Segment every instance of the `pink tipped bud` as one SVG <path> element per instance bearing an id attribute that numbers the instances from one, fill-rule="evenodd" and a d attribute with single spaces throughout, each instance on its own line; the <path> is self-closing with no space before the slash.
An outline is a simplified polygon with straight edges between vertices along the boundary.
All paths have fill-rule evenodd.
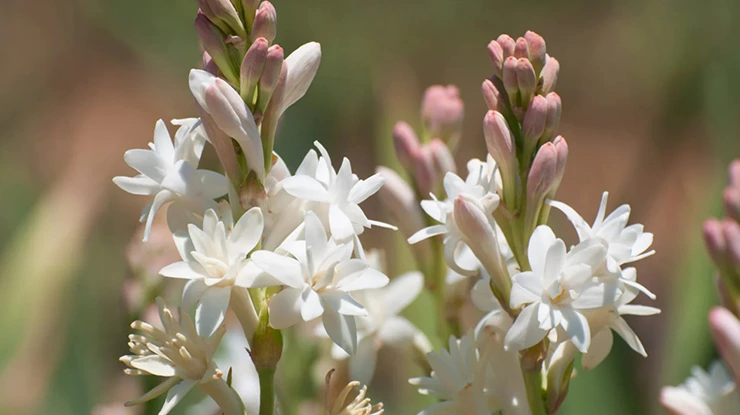
<path id="1" fill-rule="evenodd" d="M 703 225 L 703 235 L 706 247 L 711 257 L 717 268 L 721 270 L 727 270 L 729 263 L 729 259 L 727 249 L 727 245 L 724 234 L 722 222 L 714 218 L 710 218 L 705 221 Z"/>
<path id="2" fill-rule="evenodd" d="M 509 57 L 514 55 L 515 45 L 516 43 L 513 38 L 506 34 L 501 34 L 497 39 L 497 41 L 501 47 L 503 51 L 503 58 L 505 59 Z"/>
<path id="3" fill-rule="evenodd" d="M 234 6 L 230 0 L 198 0 L 199 7 L 207 17 L 227 34 L 236 34 L 240 36 L 246 35 L 246 32 L 238 13 Z M 226 30 L 224 27 L 220 22 L 226 25 Z"/>
<path id="4" fill-rule="evenodd" d="M 714 307 L 709 314 L 709 322 L 714 339 L 720 354 L 737 381 L 740 380 L 740 321 L 727 309 L 720 307 Z"/>
<path id="5" fill-rule="evenodd" d="M 542 89 L 541 93 L 545 95 L 553 92 L 556 85 L 559 71 L 560 67 L 559 62 L 554 57 L 547 56 L 545 64 L 541 72 L 542 84 Z"/>
<path id="6" fill-rule="evenodd" d="M 272 164 L 272 157 L 276 132 L 279 119 L 282 114 L 285 97 L 287 81 L 288 64 L 284 61 L 280 61 L 281 65 L 269 102 L 266 106 L 263 115 L 262 122 L 261 137 L 265 153 L 265 166 L 268 170 Z M 267 68 L 270 63 L 270 53 L 268 53 L 268 61 L 265 68 L 265 72 L 267 72 Z M 260 95 L 262 95 L 262 89 L 260 89 Z"/>
<path id="7" fill-rule="evenodd" d="M 731 162 L 728 169 L 729 182 L 731 186 L 740 187 L 740 159 L 736 159 Z"/>
<path id="8" fill-rule="evenodd" d="M 524 37 L 527 40 L 529 53 L 529 58 L 537 74 L 539 74 L 546 62 L 546 44 L 543 37 L 532 31 L 527 31 Z"/>
<path id="9" fill-rule="evenodd" d="M 529 59 L 529 54 L 528 43 L 526 39 L 522 37 L 517 38 L 515 45 L 514 56 L 518 59 Z"/>
<path id="10" fill-rule="evenodd" d="M 551 92 L 546 96 L 547 106 L 547 115 L 544 132 L 540 141 L 540 145 L 554 137 L 556 133 L 560 123 L 562 108 L 562 103 L 561 99 L 557 93 Z"/>
<path id="11" fill-rule="evenodd" d="M 433 192 L 435 190 L 437 179 L 436 169 L 434 156 L 430 147 L 425 145 L 426 146 L 420 146 L 414 161 L 414 172 L 413 174 L 416 185 L 422 195 L 426 195 Z"/>
<path id="12" fill-rule="evenodd" d="M 561 136 L 557 136 L 552 142 L 555 146 L 557 153 L 557 158 L 556 179 L 553 186 L 548 195 L 549 198 L 554 198 L 555 193 L 561 182 L 564 175 L 569 151 L 568 146 L 566 140 Z"/>
<path id="13" fill-rule="evenodd" d="M 724 191 L 723 195 L 723 199 L 724 209 L 727 215 L 731 218 L 737 222 L 740 222 L 740 187 L 727 187 Z"/>
<path id="14" fill-rule="evenodd" d="M 728 257 L 731 262 L 734 269 L 740 269 L 740 225 L 734 221 L 728 220 L 722 220 L 722 227 L 723 235 L 725 240 Z"/>
<path id="15" fill-rule="evenodd" d="M 262 37 L 271 42 L 275 39 L 277 30 L 277 14 L 273 5 L 269 1 L 265 1 L 260 4 L 259 8 L 256 12 L 250 36 L 252 40 Z"/>
<path id="16" fill-rule="evenodd" d="M 421 114 L 427 133 L 433 138 L 440 138 L 449 143 L 455 143 L 461 134 L 464 111 L 464 105 L 459 96 L 459 92 L 458 88 L 452 85 L 446 86 L 435 85 L 428 88 L 425 92 L 421 107 Z"/>
<path id="17" fill-rule="evenodd" d="M 531 100 L 537 86 L 537 80 L 534 69 L 531 62 L 527 59 L 521 57 L 517 62 L 516 71 L 519 90 L 521 97 L 520 106 L 526 108 Z"/>
<path id="18" fill-rule="evenodd" d="M 456 172 L 456 164 L 449 148 L 445 142 L 440 139 L 433 139 L 427 146 L 429 147 L 434 161 L 435 170 L 438 177 L 443 177 L 448 172 Z"/>
<path id="19" fill-rule="evenodd" d="M 487 50 L 488 50 L 489 57 L 493 65 L 494 71 L 494 75 L 499 78 L 503 77 L 502 76 L 502 72 L 504 60 L 504 53 L 503 49 L 497 41 L 493 40 L 488 44 Z"/>
<path id="20" fill-rule="evenodd" d="M 545 130 L 545 126 L 547 117 L 548 103 L 545 97 L 539 95 L 534 97 L 525 114 L 522 126 L 522 130 L 525 146 L 524 157 L 528 157 L 529 152 L 535 149 L 539 141 Z"/>
<path id="21" fill-rule="evenodd" d="M 502 74 L 503 78 L 502 79 L 504 87 L 509 97 L 512 106 L 518 106 L 518 100 L 519 84 L 517 78 L 517 60 L 512 56 L 505 58 Z"/>
<path id="22" fill-rule="evenodd" d="M 278 45 L 273 45 L 268 50 L 263 72 L 259 82 L 259 94 L 256 108 L 258 112 L 264 112 L 279 80 L 284 60 L 284 50 Z"/>
<path id="23" fill-rule="evenodd" d="M 498 110 L 499 96 L 499 92 L 491 80 L 487 79 L 482 83 L 482 93 L 485 101 L 489 109 L 494 111 Z"/>
<path id="24" fill-rule="evenodd" d="M 206 71 L 210 73 L 215 76 L 221 76 L 221 72 L 216 64 L 208 53 L 204 51 L 202 59 L 202 68 Z"/>
<path id="25" fill-rule="evenodd" d="M 488 152 L 496 162 L 501 170 L 504 192 L 504 198 L 507 203 L 514 203 L 516 187 L 516 174 L 518 167 L 518 162 L 516 157 L 515 140 L 503 115 L 496 111 L 489 111 L 484 118 L 483 129 Z"/>
<path id="26" fill-rule="evenodd" d="M 393 141 L 396 155 L 400 163 L 407 171 L 412 172 L 414 168 L 414 161 L 417 157 L 420 145 L 418 138 L 411 126 L 404 122 L 398 122 L 395 126 L 393 132 Z"/>
<path id="27" fill-rule="evenodd" d="M 541 147 L 536 154 L 529 173 L 527 184 L 527 192 L 528 208 L 538 209 L 545 197 L 557 181 L 558 163 L 558 153 L 554 143 L 548 142 Z"/>
<path id="28" fill-rule="evenodd" d="M 230 82 L 236 84 L 238 80 L 235 69 L 232 65 L 226 43 L 226 35 L 205 16 L 200 10 L 195 18 L 195 29 L 204 48 L 208 53 L 219 69 Z"/>
<path id="29" fill-rule="evenodd" d="M 254 95 L 255 89 L 263 72 L 267 58 L 269 43 L 265 38 L 257 38 L 247 51 L 240 67 L 240 94 L 245 101 L 251 104 Z"/>

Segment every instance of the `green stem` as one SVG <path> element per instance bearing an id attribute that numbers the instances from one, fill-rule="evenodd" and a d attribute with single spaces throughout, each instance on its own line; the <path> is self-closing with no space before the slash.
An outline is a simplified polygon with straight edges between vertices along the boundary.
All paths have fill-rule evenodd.
<path id="1" fill-rule="evenodd" d="M 203 383 L 199 383 L 198 387 L 214 399 L 219 406 L 221 411 L 225 415 L 244 415 L 245 411 L 241 400 L 236 392 L 232 389 L 231 389 L 223 378 L 218 378 L 209 382 Z"/>
<path id="2" fill-rule="evenodd" d="M 531 413 L 533 415 L 547 415 L 548 413 L 545 405 L 545 401 L 542 389 L 542 375 L 541 370 L 535 371 L 525 371 L 523 373 L 527 391 L 527 396 Z"/>
<path id="3" fill-rule="evenodd" d="M 258 370 L 260 387 L 260 410 L 259 415 L 274 415 L 274 404 L 275 400 L 274 391 L 274 385 L 275 369 L 268 368 L 266 369 Z"/>

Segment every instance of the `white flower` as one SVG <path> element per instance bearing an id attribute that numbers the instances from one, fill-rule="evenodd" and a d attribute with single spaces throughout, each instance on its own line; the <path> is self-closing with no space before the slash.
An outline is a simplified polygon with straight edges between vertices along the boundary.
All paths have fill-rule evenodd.
<path id="1" fill-rule="evenodd" d="M 172 123 L 180 126 L 175 136 L 174 146 L 163 120 L 159 120 L 156 124 L 154 135 L 154 142 L 149 144 L 150 150 L 139 149 L 129 150 L 123 155 L 126 163 L 141 174 L 134 177 L 117 176 L 113 179 L 114 183 L 127 192 L 138 195 L 155 196 L 153 201 L 145 208 L 141 221 L 146 221 L 144 241 L 148 240 L 154 215 L 168 202 L 177 202 L 186 209 L 200 214 L 208 208 L 217 206 L 214 199 L 228 192 L 228 182 L 225 177 L 213 171 L 197 169 L 205 140 L 202 129 L 196 126 L 194 118 L 185 120 L 173 120 Z"/>
<path id="2" fill-rule="evenodd" d="M 327 408 L 327 415 L 381 415 L 384 413 L 383 404 L 380 403 L 373 405 L 368 397 L 366 398 L 367 387 L 363 385 L 354 399 L 348 402 L 349 393 L 361 384 L 357 380 L 347 384 L 339 394 L 335 400 L 331 408 Z M 331 372 L 327 378 L 329 379 Z"/>
<path id="3" fill-rule="evenodd" d="M 606 211 L 608 192 L 604 192 L 595 221 L 591 226 L 571 207 L 561 202 L 553 201 L 547 202 L 552 206 L 562 211 L 575 227 L 581 242 L 592 239 L 597 239 L 607 247 L 607 252 L 605 265 L 608 272 L 617 275 L 624 284 L 634 287 L 648 295 L 651 299 L 655 299 L 655 295 L 634 280 L 622 278 L 621 271 L 621 266 L 644 258 L 654 254 L 655 250 L 647 251 L 653 240 L 653 233 L 643 232 L 643 225 L 639 224 L 627 225 L 630 213 L 629 205 L 621 205 L 606 217 Z"/>
<path id="4" fill-rule="evenodd" d="M 224 216 L 220 221 L 214 209 L 209 209 L 204 216 L 202 229 L 193 224 L 188 225 L 188 238 L 184 239 L 185 243 L 178 247 L 183 260 L 169 265 L 160 270 L 160 274 L 166 277 L 188 279 L 183 292 L 182 308 L 187 310 L 197 302 L 195 318 L 199 334 L 207 336 L 213 333 L 222 323 L 229 303 L 233 286 L 247 287 L 250 273 L 248 267 L 247 255 L 256 247 L 262 237 L 263 221 L 261 210 L 256 207 L 247 211 L 235 225 L 229 208 L 221 210 Z"/>
<path id="5" fill-rule="evenodd" d="M 315 42 L 310 42 L 303 45 L 291 53 L 285 60 L 287 67 L 287 72 L 286 83 L 281 113 L 304 95 L 312 82 L 319 67 L 321 56 L 321 48 L 319 43 Z"/>
<path id="6" fill-rule="evenodd" d="M 422 240 L 438 235 L 445 235 L 444 242 L 444 253 L 447 264 L 454 271 L 460 274 L 469 276 L 476 274 L 479 263 L 477 259 L 464 253 L 468 248 L 463 241 L 464 237 L 453 219 L 454 201 L 460 196 L 473 200 L 478 201 L 480 205 L 485 207 L 486 215 L 490 217 L 490 224 L 499 236 L 497 240 L 499 253 L 504 254 L 504 259 L 510 251 L 505 239 L 501 234 L 490 213 L 497 208 L 500 198 L 496 190 L 500 188 L 500 179 L 494 160 L 489 156 L 486 163 L 474 158 L 468 162 L 469 173 L 465 181 L 455 174 L 451 172 L 446 173 L 443 183 L 447 197 L 444 201 L 440 201 L 431 193 L 432 200 L 423 200 L 421 204 L 422 208 L 431 218 L 440 223 L 420 230 L 408 239 L 409 244 L 414 244 Z"/>
<path id="7" fill-rule="evenodd" d="M 197 334 L 193 323 L 186 314 L 181 314 L 179 323 L 160 298 L 158 298 L 159 314 L 164 330 L 160 330 L 145 322 L 136 321 L 130 326 L 142 334 L 130 334 L 129 343 L 132 354 L 121 357 L 121 361 L 131 368 L 124 371 L 131 375 L 141 375 L 148 374 L 169 378 L 139 398 L 126 403 L 127 406 L 138 404 L 154 399 L 168 391 L 164 405 L 159 414 L 167 415 L 195 385 L 209 382 L 221 376 L 221 372 L 214 365 L 213 356 L 225 332 L 225 327 L 221 326 L 211 337 L 202 337 Z"/>
<path id="8" fill-rule="evenodd" d="M 381 222 L 370 220 L 366 217 L 359 204 L 378 191 L 383 184 L 383 178 L 379 173 L 363 180 L 359 179 L 352 172 L 349 160 L 345 157 L 338 172 L 332 167 L 329 155 L 324 147 L 316 140 L 315 145 L 321 154 L 319 158 L 314 150 L 310 150 L 298 168 L 295 175 L 282 181 L 282 188 L 293 197 L 316 203 L 310 208 L 327 224 L 332 236 L 337 242 L 344 243 L 354 241 L 361 253 L 361 246 L 357 236 L 373 225 L 395 229 L 395 227 Z"/>
<path id="9" fill-rule="evenodd" d="M 307 212 L 305 217 L 304 240 L 282 246 L 291 256 L 284 256 L 268 251 L 256 251 L 251 256 L 253 263 L 271 277 L 253 281 L 252 286 L 284 285 L 284 289 L 272 298 L 269 305 L 270 319 L 271 326 L 277 329 L 287 328 L 301 321 L 310 321 L 322 316 L 323 325 L 331 339 L 349 354 L 354 354 L 357 348 L 357 331 L 355 317 L 368 314 L 365 308 L 351 295 L 352 291 L 384 287 L 388 282 L 388 278 L 380 272 L 369 267 L 367 263 L 360 259 L 351 259 L 353 248 L 352 244 L 338 243 L 327 236 L 325 230 L 318 217 L 312 212 Z"/>
<path id="10" fill-rule="evenodd" d="M 676 387 L 664 387 L 661 393 L 661 404 L 674 415 L 726 415 L 737 414 L 740 407 L 740 396 L 728 370 L 721 361 L 716 361 L 711 365 L 708 373 L 698 367 L 692 368 L 692 376 L 687 379 L 684 384 Z"/>
<path id="11" fill-rule="evenodd" d="M 405 307 L 412 303 L 421 292 L 423 288 L 424 279 L 422 274 L 418 272 L 409 272 L 393 279 L 386 287 L 358 292 L 356 297 L 359 302 L 364 305 L 368 312 L 368 316 L 359 316 L 357 321 L 358 329 L 358 345 L 356 354 L 350 357 L 349 366 L 351 379 L 366 384 L 370 382 L 373 376 L 377 359 L 378 350 L 386 344 L 398 346 L 415 343 L 429 351 L 431 347 L 423 333 L 404 317 L 398 315 Z M 338 346 L 332 349 L 333 357 L 339 359 L 349 357 Z"/>
<path id="12" fill-rule="evenodd" d="M 536 228 L 530 240 L 528 248 L 528 257 L 532 270 L 520 273 L 514 276 L 509 305 L 514 309 L 524 307 L 506 336 L 506 345 L 520 350 L 533 346 L 544 338 L 551 329 L 561 326 L 579 350 L 585 352 L 589 349 L 591 338 L 589 325 L 583 310 L 596 309 L 611 305 L 618 299 L 622 292 L 613 284 L 593 279 L 593 269 L 603 262 L 606 251 L 603 245 L 593 240 L 583 242 L 567 252 L 563 240 L 557 239 L 549 227 L 543 225 Z"/>
<path id="13" fill-rule="evenodd" d="M 453 337 L 449 338 L 449 351 L 433 352 L 427 354 L 427 359 L 433 370 L 431 377 L 412 378 L 408 381 L 413 385 L 418 386 L 420 394 L 431 395 L 436 397 L 443 401 L 422 411 L 418 415 L 490 415 L 495 409 L 489 408 L 484 388 L 485 367 L 481 367 L 472 333 L 469 333 L 462 338 L 458 340 Z"/>

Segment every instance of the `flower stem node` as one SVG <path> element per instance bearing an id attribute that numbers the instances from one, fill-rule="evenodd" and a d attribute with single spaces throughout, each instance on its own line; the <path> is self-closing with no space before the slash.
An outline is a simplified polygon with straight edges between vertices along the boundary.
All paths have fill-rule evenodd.
<path id="1" fill-rule="evenodd" d="M 259 317 L 259 323 L 252 342 L 252 349 L 250 353 L 251 357 L 258 372 L 264 370 L 275 370 L 276 366 L 282 355 L 283 345 L 283 340 L 281 331 L 273 328 L 269 325 L 269 310 L 268 306 L 269 302 L 265 302 L 260 310 Z"/>

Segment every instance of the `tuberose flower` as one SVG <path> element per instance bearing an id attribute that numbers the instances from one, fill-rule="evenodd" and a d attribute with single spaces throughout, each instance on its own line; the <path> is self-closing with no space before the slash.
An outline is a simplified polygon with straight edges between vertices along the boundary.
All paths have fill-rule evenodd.
<path id="1" fill-rule="evenodd" d="M 684 384 L 674 387 L 663 387 L 660 398 L 661 404 L 670 412 L 675 415 L 727 415 L 736 414 L 740 404 L 740 396 L 728 370 L 721 361 L 715 361 L 706 372 L 699 367 L 692 368 L 692 376 L 687 379 Z"/>

